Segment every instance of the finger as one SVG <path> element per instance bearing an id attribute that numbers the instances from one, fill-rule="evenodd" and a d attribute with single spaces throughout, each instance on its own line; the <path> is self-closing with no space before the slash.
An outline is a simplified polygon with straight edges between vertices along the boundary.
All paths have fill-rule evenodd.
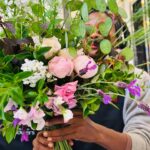
<path id="1" fill-rule="evenodd" d="M 33 150 L 53 150 L 54 148 L 54 146 L 52 142 L 47 144 L 46 146 L 41 144 L 40 141 L 39 143 L 37 139 L 36 138 L 33 142 Z"/>
<path id="2" fill-rule="evenodd" d="M 65 140 L 72 141 L 70 140 L 75 138 L 73 134 L 69 134 L 71 135 L 60 136 L 56 137 L 50 137 L 52 138 L 52 142 L 64 141 Z M 71 142 L 67 143 L 71 146 L 73 146 L 73 143 Z"/>
<path id="3" fill-rule="evenodd" d="M 47 131 L 43 132 L 43 136 L 46 137 L 54 137 L 63 136 L 67 135 L 72 134 L 75 132 L 75 127 L 73 126 L 67 126 L 69 127 L 65 127 L 63 128 L 50 131 Z"/>
<path id="4" fill-rule="evenodd" d="M 79 123 L 82 118 L 83 120 L 83 117 L 81 116 L 74 116 L 72 120 L 71 118 L 67 123 L 64 123 L 64 119 L 62 117 L 60 118 L 55 118 L 50 120 L 46 122 L 46 126 L 51 126 L 63 124 L 69 125 L 70 124 Z"/>
<path id="5" fill-rule="evenodd" d="M 71 146 L 75 145 L 74 144 L 73 140 L 68 140 L 68 144 Z"/>

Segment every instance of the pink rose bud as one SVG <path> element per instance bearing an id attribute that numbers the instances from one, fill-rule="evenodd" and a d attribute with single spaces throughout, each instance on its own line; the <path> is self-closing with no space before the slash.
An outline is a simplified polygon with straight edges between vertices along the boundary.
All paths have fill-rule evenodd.
<path id="1" fill-rule="evenodd" d="M 95 76 L 98 71 L 98 67 L 96 63 L 92 58 L 85 55 L 81 55 L 83 56 L 78 56 L 74 61 L 75 70 L 79 77 L 80 76 L 82 78 L 86 78 L 84 79 L 90 78 L 94 76 Z"/>
<path id="2" fill-rule="evenodd" d="M 70 76 L 72 74 L 74 66 L 72 61 L 71 60 L 60 56 L 57 56 L 55 57 L 51 60 L 49 61 L 48 65 L 48 69 L 51 74 L 59 78 L 65 78 L 66 76 Z"/>

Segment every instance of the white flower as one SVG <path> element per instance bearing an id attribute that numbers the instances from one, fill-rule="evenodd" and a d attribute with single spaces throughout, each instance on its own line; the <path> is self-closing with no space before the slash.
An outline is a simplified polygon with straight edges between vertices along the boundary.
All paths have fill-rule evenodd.
<path id="1" fill-rule="evenodd" d="M 57 38 L 54 36 L 50 38 L 44 38 L 43 40 L 42 47 L 51 47 L 51 49 L 47 52 L 46 52 L 44 56 L 45 56 L 46 60 L 47 59 L 51 57 L 61 49 L 61 45 L 58 39 L 59 38 Z"/>
<path id="2" fill-rule="evenodd" d="M 31 86 L 29 87 L 35 87 L 37 82 L 41 79 L 45 79 L 46 78 L 47 70 L 47 66 L 44 66 L 44 63 L 37 60 L 31 60 L 25 59 L 25 63 L 23 65 L 22 63 L 21 70 L 25 71 L 29 71 L 33 72 L 33 75 L 23 80 L 23 82 L 25 85 L 28 84 Z"/>
<path id="3" fill-rule="evenodd" d="M 54 105 L 57 107 L 58 107 L 64 103 L 63 98 L 61 97 L 56 97 L 54 101 Z"/>
<path id="4" fill-rule="evenodd" d="M 73 118 L 73 114 L 71 110 L 67 109 L 63 110 L 64 123 L 66 123 Z"/>

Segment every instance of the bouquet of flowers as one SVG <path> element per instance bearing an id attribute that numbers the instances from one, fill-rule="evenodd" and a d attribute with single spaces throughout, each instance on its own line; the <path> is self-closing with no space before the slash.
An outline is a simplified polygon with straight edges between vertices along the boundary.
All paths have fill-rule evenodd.
<path id="1" fill-rule="evenodd" d="M 9 15 L 6 16 L 5 4 L 1 5 L 1 10 L 6 18 L 0 17 L 0 25 L 3 31 L 1 31 L 0 50 L 0 119 L 2 122 L 0 125 L 2 134 L 9 144 L 15 138 L 17 131 L 21 128 L 23 132 L 21 137 L 21 141 L 29 141 L 26 129 L 28 127 L 40 131 L 45 129 L 45 121 L 59 115 L 63 116 L 64 124 L 73 118 L 73 110 L 78 109 L 83 111 L 83 118 L 95 113 L 100 108 L 100 104 L 113 105 L 117 109 L 115 102 L 118 96 L 124 97 L 127 91 L 133 100 L 141 95 L 141 88 L 136 84 L 137 80 L 141 76 L 134 74 L 134 66 L 128 63 L 133 58 L 134 54 L 129 46 L 119 49 L 118 47 L 122 41 L 112 43 L 109 37 L 109 34 L 115 21 L 109 15 L 104 22 L 99 25 L 98 29 L 102 36 L 101 38 L 91 39 L 89 35 L 95 31 L 95 27 L 85 26 L 88 21 L 88 17 L 89 11 L 93 8 L 103 13 L 109 6 L 109 12 L 113 17 L 113 14 L 119 17 L 125 16 L 125 12 L 117 6 L 116 1 L 112 0 L 108 0 L 108 4 L 103 0 L 95 0 L 92 4 L 88 1 L 77 1 L 74 5 L 74 1 L 64 2 L 66 7 L 70 12 L 74 12 L 75 16 L 69 15 L 63 19 L 58 17 L 58 1 L 54 0 L 51 4 L 51 8 L 46 8 L 50 5 L 45 5 L 43 1 L 35 2 L 29 2 L 24 6 L 17 6 L 14 1 L 7 6 L 10 10 Z M 71 149 L 66 141 L 55 144 L 55 149 Z M 119 29 L 116 34 L 120 33 L 121 29 Z M 91 53 L 96 50 L 96 53 Z M 69 27 L 67 28 L 67 22 Z"/>

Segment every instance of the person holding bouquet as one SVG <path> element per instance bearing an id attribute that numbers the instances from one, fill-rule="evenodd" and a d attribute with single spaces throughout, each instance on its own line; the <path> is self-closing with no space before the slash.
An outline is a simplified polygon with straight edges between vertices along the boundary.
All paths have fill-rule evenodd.
<path id="1" fill-rule="evenodd" d="M 64 128 L 58 129 L 51 131 L 40 132 L 37 136 L 33 142 L 33 150 L 53 150 L 54 144 L 55 142 L 60 141 L 67 140 L 69 144 L 73 147 L 73 150 L 105 150 L 103 149 L 112 150 L 150 150 L 150 120 L 149 115 L 141 112 L 135 105 L 135 104 L 126 97 L 124 98 L 119 98 L 116 100 L 120 109 L 119 111 L 114 109 L 110 106 L 102 105 L 102 106 L 95 115 L 88 118 L 84 118 L 80 112 L 75 110 L 74 114 L 74 118 L 69 121 Z M 111 14 L 106 13 L 102 13 L 95 11 L 89 15 L 89 20 L 86 24 L 87 26 L 91 26 L 96 28 L 95 32 L 88 36 L 92 39 L 102 38 L 98 28 L 101 23 L 105 22 L 106 18 Z M 112 43 L 115 43 L 117 37 L 114 37 L 116 28 L 115 24 L 119 24 L 119 20 L 115 19 L 115 15 L 111 15 L 111 18 L 114 24 L 109 33 L 109 38 Z M 90 51 L 89 56 L 96 57 L 99 51 L 98 48 L 99 43 L 95 42 L 91 42 L 91 47 L 92 51 Z M 58 117 L 47 122 L 47 126 L 59 125 L 64 123 L 62 118 Z M 143 93 L 143 95 L 139 100 L 146 103 L 150 103 L 150 88 Z M 150 81 L 150 76 L 145 73 L 142 78 L 139 82 L 141 83 Z M 127 30 L 125 30 L 124 33 L 127 34 Z M 140 72 L 140 70 L 137 71 Z"/>

